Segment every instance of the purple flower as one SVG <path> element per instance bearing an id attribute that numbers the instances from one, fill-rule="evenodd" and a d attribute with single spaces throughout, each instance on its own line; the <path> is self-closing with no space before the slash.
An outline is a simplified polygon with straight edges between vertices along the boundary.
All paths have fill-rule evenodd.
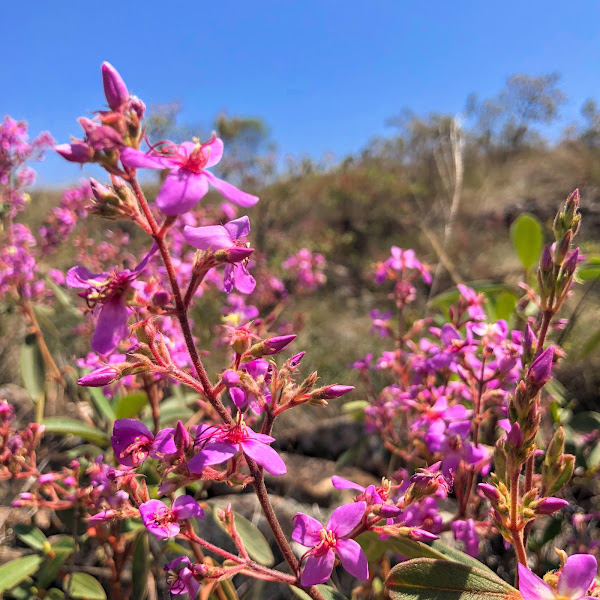
<path id="1" fill-rule="evenodd" d="M 274 475 L 281 475 L 287 472 L 286 465 L 276 451 L 268 445 L 276 440 L 268 435 L 256 433 L 241 420 L 233 425 L 211 426 L 204 424 L 199 427 L 194 444 L 202 449 L 189 461 L 188 468 L 193 473 L 200 474 L 205 467 L 222 463 L 234 457 L 238 452 L 242 452 L 254 460 L 268 472 Z"/>
<path id="2" fill-rule="evenodd" d="M 185 556 L 181 556 L 166 564 L 164 568 L 167 574 L 167 583 L 169 587 L 169 592 L 174 595 L 189 594 L 190 600 L 194 600 L 198 592 L 200 585 L 195 578 L 189 558 Z"/>
<path id="3" fill-rule="evenodd" d="M 397 507 L 386 503 L 390 489 L 389 483 L 387 486 L 378 486 L 370 485 L 366 488 L 353 482 L 337 476 L 332 476 L 332 485 L 338 490 L 353 489 L 362 492 L 355 498 L 355 502 L 359 501 L 363 501 L 370 505 L 382 506 L 382 516 L 387 517 L 393 517 L 398 515 L 402 511 Z"/>
<path id="4" fill-rule="evenodd" d="M 594 600 L 591 596 L 586 595 L 590 587 L 594 582 L 598 567 L 596 558 L 592 555 L 582 554 L 575 554 L 569 557 L 559 573 L 557 589 L 555 590 L 521 563 L 518 567 L 519 581 L 519 589 L 524 600 Z"/>
<path id="5" fill-rule="evenodd" d="M 302 513 L 298 513 L 295 517 L 295 524 L 291 539 L 305 546 L 312 547 L 305 553 L 306 561 L 301 578 L 302 586 L 310 586 L 327 582 L 332 572 L 336 555 L 338 556 L 344 568 L 352 575 L 364 581 L 369 577 L 367 559 L 359 544 L 348 536 L 361 522 L 367 507 L 366 502 L 362 501 L 338 507 L 332 514 L 326 526 L 322 525 L 319 521 Z"/>
<path id="6" fill-rule="evenodd" d="M 139 509 L 142 520 L 145 526 L 148 530 L 159 538 L 169 538 L 177 535 L 180 531 L 179 521 L 189 519 L 195 517 L 204 518 L 204 513 L 201 507 L 193 497 L 188 495 L 182 495 L 175 499 L 170 509 L 164 503 L 159 500 L 150 500 L 140 505 Z"/>
<path id="7" fill-rule="evenodd" d="M 130 309 L 126 305 L 124 299 L 132 284 L 142 273 L 151 257 L 158 250 L 155 244 L 133 271 L 127 269 L 123 271 L 110 274 L 106 273 L 93 274 L 86 267 L 78 266 L 72 268 L 67 272 L 66 283 L 69 288 L 86 288 L 84 292 L 78 294 L 87 300 L 89 306 L 100 306 L 98 319 L 91 343 L 92 349 L 100 354 L 107 354 L 115 350 L 121 340 L 127 337 L 128 332 L 127 323 Z"/>
<path id="8" fill-rule="evenodd" d="M 121 161 L 125 167 L 134 168 L 170 169 L 156 199 L 157 206 L 166 215 L 175 216 L 191 210 L 208 191 L 210 184 L 229 200 L 240 206 L 247 207 L 252 206 L 258 202 L 258 197 L 243 192 L 232 185 L 223 181 L 204 169 L 215 165 L 220 161 L 223 153 L 223 142 L 214 136 L 211 141 L 205 144 L 197 142 L 185 142 L 180 145 L 170 143 L 163 146 L 164 152 L 160 154 L 154 151 L 147 153 L 129 147 L 122 150 Z"/>
<path id="9" fill-rule="evenodd" d="M 454 539 L 464 542 L 466 553 L 473 557 L 477 557 L 479 550 L 479 540 L 476 533 L 474 519 L 469 519 L 465 521 L 461 520 L 454 521 L 451 525 L 451 528 L 454 534 Z"/>
<path id="10" fill-rule="evenodd" d="M 232 291 L 234 286 L 239 292 L 247 294 L 254 290 L 256 283 L 254 279 L 248 272 L 245 261 L 252 249 L 246 247 L 239 239 L 248 236 L 250 229 L 249 220 L 247 215 L 222 225 L 196 227 L 184 226 L 183 235 L 187 242 L 195 248 L 207 251 L 228 250 L 230 258 L 225 268 L 224 281 L 224 289 L 228 294 Z"/>
<path id="11" fill-rule="evenodd" d="M 173 439 L 174 428 L 167 428 L 159 431 L 156 438 L 144 424 L 134 419 L 124 418 L 115 421 L 111 438 L 111 443 L 117 460 L 125 466 L 136 467 L 143 462 L 148 455 L 154 458 L 162 458 L 166 455 L 176 453 L 177 449 Z"/>

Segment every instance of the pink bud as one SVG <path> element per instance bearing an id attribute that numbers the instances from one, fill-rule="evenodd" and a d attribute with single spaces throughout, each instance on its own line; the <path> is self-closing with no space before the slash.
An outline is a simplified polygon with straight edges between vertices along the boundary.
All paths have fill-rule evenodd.
<path id="1" fill-rule="evenodd" d="M 264 355 L 269 355 L 276 354 L 280 352 L 289 344 L 296 338 L 296 335 L 288 335 L 284 336 L 280 336 L 274 337 L 264 341 Z"/>
<path id="2" fill-rule="evenodd" d="M 228 388 L 230 388 L 239 384 L 240 378 L 238 372 L 233 370 L 227 369 L 223 374 L 221 379 L 224 385 Z"/>
<path id="3" fill-rule="evenodd" d="M 110 366 L 103 366 L 85 375 L 77 381 L 80 386 L 93 387 L 102 387 L 111 383 L 116 380 L 120 373 L 114 368 Z"/>
<path id="4" fill-rule="evenodd" d="M 433 541 L 439 539 L 436 535 L 425 530 L 418 528 L 413 528 L 410 535 L 413 539 L 417 541 L 428 542 Z"/>
<path id="5" fill-rule="evenodd" d="M 82 164 L 89 162 L 93 159 L 94 153 L 93 149 L 87 144 L 83 142 L 76 142 L 71 144 L 60 144 L 55 147 L 56 152 L 68 161 L 71 162 Z"/>
<path id="6" fill-rule="evenodd" d="M 478 491 L 492 502 L 496 502 L 500 499 L 500 495 L 496 487 L 492 485 L 484 483 L 480 483 L 478 486 Z"/>
<path id="7" fill-rule="evenodd" d="M 546 245 L 543 252 L 540 266 L 542 271 L 549 273 L 553 267 L 553 263 L 552 254 L 550 250 L 549 246 Z"/>
<path id="8" fill-rule="evenodd" d="M 289 364 L 291 368 L 296 368 L 299 364 L 306 353 L 306 352 L 302 351 L 302 352 L 296 354 L 292 356 L 289 360 Z"/>
<path id="9" fill-rule="evenodd" d="M 542 515 L 549 515 L 569 505 L 568 501 L 554 497 L 546 497 L 539 501 L 535 507 L 535 513 Z"/>
<path id="10" fill-rule="evenodd" d="M 329 399 L 334 399 L 338 398 L 355 389 L 354 386 L 340 385 L 333 385 L 323 388 L 322 393 L 318 395 L 320 398 Z"/>
<path id="11" fill-rule="evenodd" d="M 574 273 L 578 263 L 579 253 L 579 248 L 576 249 L 569 253 L 563 265 L 563 270 L 568 277 Z"/>
<path id="12" fill-rule="evenodd" d="M 507 442 L 515 448 L 521 447 L 523 443 L 523 436 L 520 425 L 517 423 L 513 423 L 511 428 L 507 435 Z"/>
<path id="13" fill-rule="evenodd" d="M 225 250 L 227 254 L 227 262 L 232 263 L 241 262 L 250 256 L 254 251 L 255 249 L 237 246 L 232 247 Z"/>
<path id="14" fill-rule="evenodd" d="M 103 82 L 105 96 L 108 104 L 112 111 L 117 111 L 122 108 L 129 98 L 129 93 L 126 85 L 121 77 L 114 67 L 109 62 L 103 62 L 101 67 Z"/>
<path id="15" fill-rule="evenodd" d="M 551 377 L 554 353 L 554 347 L 551 345 L 535 359 L 531 365 L 528 373 L 526 383 L 536 388 L 541 388 Z"/>

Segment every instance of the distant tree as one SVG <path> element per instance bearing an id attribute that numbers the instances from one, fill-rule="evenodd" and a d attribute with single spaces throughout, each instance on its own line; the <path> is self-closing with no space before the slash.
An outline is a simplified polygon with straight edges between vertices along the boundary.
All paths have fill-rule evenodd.
<path id="1" fill-rule="evenodd" d="M 485 150 L 500 149 L 514 151 L 527 146 L 539 144 L 542 138 L 535 128 L 536 125 L 549 125 L 559 117 L 559 108 L 566 102 L 566 95 L 558 86 L 560 75 L 555 73 L 536 76 L 521 74 L 511 76 L 507 79 L 505 88 L 492 98 L 480 101 L 474 94 L 469 97 L 466 108 L 467 117 L 473 122 L 472 135 Z"/>
<path id="2" fill-rule="evenodd" d="M 594 149 L 600 148 L 600 110 L 598 107 L 597 102 L 593 99 L 588 99 L 583 105 L 581 109 L 581 113 L 584 119 L 584 123 L 579 135 L 579 138 L 584 145 L 589 148 Z"/>

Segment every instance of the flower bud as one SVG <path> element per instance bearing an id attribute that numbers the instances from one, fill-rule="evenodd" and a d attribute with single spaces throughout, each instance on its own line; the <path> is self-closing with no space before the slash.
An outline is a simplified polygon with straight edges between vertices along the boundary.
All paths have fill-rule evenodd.
<path id="1" fill-rule="evenodd" d="M 477 487 L 480 494 L 486 497 L 490 502 L 495 503 L 500 499 L 500 494 L 498 490 L 495 486 L 488 484 L 484 483 L 480 483 Z"/>
<path id="2" fill-rule="evenodd" d="M 576 269 L 578 263 L 579 255 L 579 247 L 570 252 L 567 256 L 563 265 L 563 272 L 565 277 L 572 277 Z"/>
<path id="3" fill-rule="evenodd" d="M 239 374 L 235 370 L 228 369 L 223 373 L 221 378 L 223 383 L 225 387 L 230 388 L 235 386 L 239 384 L 240 380 Z"/>
<path id="4" fill-rule="evenodd" d="M 320 388 L 311 393 L 311 399 L 316 400 L 325 399 L 325 400 L 338 398 L 355 389 L 354 386 L 340 385 L 331 385 L 321 388 Z"/>
<path id="5" fill-rule="evenodd" d="M 289 367 L 293 369 L 297 367 L 306 353 L 307 352 L 303 351 L 301 352 L 296 354 L 291 357 L 288 362 L 289 363 Z"/>
<path id="6" fill-rule="evenodd" d="M 110 108 L 114 111 L 118 111 L 123 108 L 130 96 L 126 85 L 121 77 L 114 67 L 109 62 L 103 62 L 101 67 L 103 82 L 105 97 Z"/>
<path id="7" fill-rule="evenodd" d="M 78 380 L 78 385 L 89 387 L 102 387 L 111 383 L 118 379 L 120 374 L 120 371 L 111 366 L 103 366 L 85 375 Z"/>
<path id="8" fill-rule="evenodd" d="M 439 539 L 438 536 L 423 529 L 417 528 L 412 528 L 410 532 L 410 536 L 413 540 L 417 541 L 426 542 L 430 542 Z"/>
<path id="9" fill-rule="evenodd" d="M 552 372 L 554 352 L 554 348 L 551 344 L 534 360 L 530 367 L 526 377 L 526 382 L 527 386 L 533 389 L 536 393 L 550 380 Z"/>
<path id="10" fill-rule="evenodd" d="M 524 361 L 529 362 L 534 355 L 537 348 L 537 338 L 534 333 L 530 325 L 527 324 L 525 331 L 523 342 L 523 353 Z"/>
<path id="11" fill-rule="evenodd" d="M 280 352 L 298 336 L 294 335 L 286 335 L 284 336 L 280 336 L 274 337 L 269 339 L 264 342 L 264 354 L 269 355 L 276 354 Z"/>
<path id="12" fill-rule="evenodd" d="M 565 500 L 553 497 L 548 497 L 536 502 L 532 503 L 531 507 L 537 515 L 549 515 L 560 510 L 570 504 Z"/>
<path id="13" fill-rule="evenodd" d="M 130 96 L 130 105 L 132 109 L 137 115 L 139 120 L 144 119 L 146 107 L 145 104 L 141 99 L 134 95 Z"/>
<path id="14" fill-rule="evenodd" d="M 91 146 L 84 142 L 76 142 L 69 144 L 60 144 L 55 147 L 56 152 L 68 161 L 81 164 L 87 163 L 93 160 L 94 155 L 94 151 Z"/>
<path id="15" fill-rule="evenodd" d="M 523 443 L 523 435 L 519 423 L 514 422 L 512 425 L 510 430 L 507 435 L 507 439 L 506 440 L 509 445 L 515 448 L 520 448 Z"/>

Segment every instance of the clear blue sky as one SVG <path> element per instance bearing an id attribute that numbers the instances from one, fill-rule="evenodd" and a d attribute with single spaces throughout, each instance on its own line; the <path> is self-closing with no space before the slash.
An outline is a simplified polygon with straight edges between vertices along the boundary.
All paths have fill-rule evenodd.
<path id="1" fill-rule="evenodd" d="M 484 97 L 496 94 L 509 74 L 522 72 L 534 75 L 559 71 L 570 102 L 563 110 L 563 123 L 576 118 L 582 103 L 588 97 L 600 98 L 600 3 L 596 1 L 558 1 L 412 0 L 408 1 L 340 0 L 171 1 L 142 0 L 101 3 L 81 1 L 0 1 L 0 38 L 3 49 L 0 65 L 0 112 L 30 121 L 32 134 L 47 128 L 60 143 L 80 133 L 75 118 L 103 106 L 100 65 L 104 59 L 114 63 L 131 90 L 149 104 L 180 100 L 183 105 L 182 121 L 208 123 L 219 111 L 264 117 L 283 154 L 319 156 L 330 152 L 339 158 L 362 148 L 373 135 L 391 134 L 384 121 L 406 106 L 418 112 L 462 112 L 467 95 L 473 91 Z M 62 183 L 79 177 L 81 170 L 54 157 L 37 166 L 41 183 Z"/>

